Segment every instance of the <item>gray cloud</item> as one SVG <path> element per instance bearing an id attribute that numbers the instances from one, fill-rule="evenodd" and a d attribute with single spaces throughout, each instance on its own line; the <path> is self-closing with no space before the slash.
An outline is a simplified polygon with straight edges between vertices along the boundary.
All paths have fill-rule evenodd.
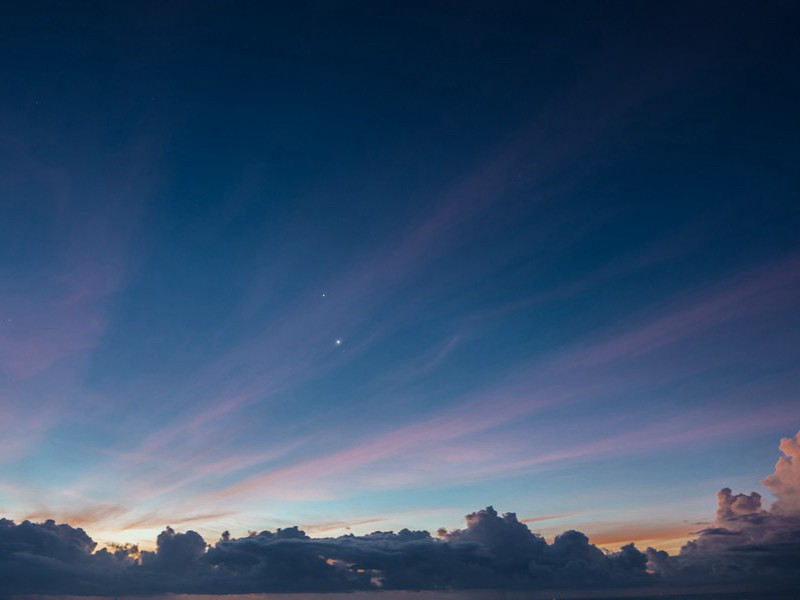
<path id="1" fill-rule="evenodd" d="M 614 553 L 604 552 L 579 531 L 566 531 L 549 543 L 518 520 L 514 513 L 499 514 L 491 506 L 467 515 L 464 529 L 440 530 L 436 537 L 425 531 L 377 532 L 328 538 L 312 538 L 296 527 L 232 538 L 227 532 L 215 544 L 209 544 L 195 531 L 179 533 L 168 527 L 158 536 L 156 550 L 139 552 L 136 547 L 124 546 L 96 551 L 96 544 L 82 529 L 47 521 L 43 523 L 0 521 L 0 581 L 6 594 L 70 594 L 231 593 L 343 591 L 378 589 L 415 590 L 472 589 L 624 588 L 741 583 L 766 589 L 788 588 L 800 583 L 800 511 L 797 506 L 800 433 L 795 439 L 784 439 L 780 445 L 785 454 L 765 483 L 777 498 L 771 509 L 764 508 L 760 494 L 735 494 L 727 487 L 719 492 L 716 524 L 702 531 L 675 556 L 650 548 L 644 553 L 631 544 Z"/>
<path id="2" fill-rule="evenodd" d="M 232 538 L 228 535 L 209 547 L 197 532 L 177 533 L 169 527 L 157 537 L 157 550 L 138 553 L 134 546 L 94 552 L 95 544 L 84 531 L 66 525 L 24 523 L 17 525 L 5 519 L 0 526 L 0 570 L 9 593 L 119 594 L 132 593 L 245 593 L 295 591 L 334 591 L 379 589 L 448 589 L 489 588 L 526 589 L 551 586 L 631 585 L 647 583 L 646 556 L 631 545 L 616 553 L 605 553 L 590 543 L 584 534 L 574 531 L 565 532 L 550 545 L 511 514 L 499 515 L 491 506 L 467 516 L 467 527 L 434 537 L 425 531 L 376 532 L 361 536 L 350 535 L 333 538 L 311 538 L 296 527 Z"/>

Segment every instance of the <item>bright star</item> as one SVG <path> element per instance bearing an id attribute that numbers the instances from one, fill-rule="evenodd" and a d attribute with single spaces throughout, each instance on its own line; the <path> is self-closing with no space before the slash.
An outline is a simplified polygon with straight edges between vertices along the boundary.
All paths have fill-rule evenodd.
<path id="1" fill-rule="evenodd" d="M 341 345 L 341 343 L 342 343 L 340 339 L 337 339 L 335 342 L 336 345 Z"/>

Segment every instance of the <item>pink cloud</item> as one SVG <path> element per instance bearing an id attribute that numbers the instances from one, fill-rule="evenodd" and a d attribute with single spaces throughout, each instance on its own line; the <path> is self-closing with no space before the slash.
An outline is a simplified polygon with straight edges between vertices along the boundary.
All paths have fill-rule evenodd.
<path id="1" fill-rule="evenodd" d="M 563 359 L 569 368 L 592 367 L 611 362 L 637 357 L 691 336 L 712 327 L 764 311 L 792 307 L 800 300 L 800 256 L 791 255 L 748 274 L 736 278 L 718 287 L 716 291 L 655 319 L 651 322 L 605 341 L 576 351 Z"/>

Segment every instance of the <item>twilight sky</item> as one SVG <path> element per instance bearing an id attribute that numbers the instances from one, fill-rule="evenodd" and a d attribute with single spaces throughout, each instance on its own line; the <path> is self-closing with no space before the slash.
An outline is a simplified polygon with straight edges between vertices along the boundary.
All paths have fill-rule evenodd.
<path id="1" fill-rule="evenodd" d="M 299 525 L 311 536 L 462 526 L 463 515 L 490 504 L 547 537 L 576 528 L 607 549 L 630 542 L 672 551 L 714 520 L 716 490 L 727 486 L 773 498 L 760 482 L 776 464 L 778 441 L 800 429 L 800 191 L 798 6 L 792 2 L 528 3 L 438 1 L 422 3 L 207 3 L 24 3 L 4 9 L 0 37 L 0 514 L 16 521 L 53 519 L 85 529 L 97 543 L 132 542 L 149 549 L 167 524 L 208 538 Z"/>

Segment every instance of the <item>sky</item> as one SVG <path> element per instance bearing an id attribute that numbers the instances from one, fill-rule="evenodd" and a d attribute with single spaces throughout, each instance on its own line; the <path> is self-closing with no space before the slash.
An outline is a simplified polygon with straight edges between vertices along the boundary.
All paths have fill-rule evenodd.
<path id="1" fill-rule="evenodd" d="M 550 541 L 564 530 L 580 529 L 596 546 L 616 550 L 630 542 L 673 552 L 713 522 L 719 488 L 758 492 L 769 505 L 776 489 L 761 483 L 780 455 L 777 444 L 800 430 L 800 211 L 797 6 L 789 2 L 412 2 L 342 2 L 276 4 L 240 2 L 26 3 L 6 8 L 0 31 L 0 512 L 16 522 L 53 520 L 82 528 L 100 545 L 131 542 L 151 551 L 164 527 L 196 531 L 207 540 L 299 525 L 311 537 L 462 527 L 464 515 L 489 506 L 510 513 Z"/>

